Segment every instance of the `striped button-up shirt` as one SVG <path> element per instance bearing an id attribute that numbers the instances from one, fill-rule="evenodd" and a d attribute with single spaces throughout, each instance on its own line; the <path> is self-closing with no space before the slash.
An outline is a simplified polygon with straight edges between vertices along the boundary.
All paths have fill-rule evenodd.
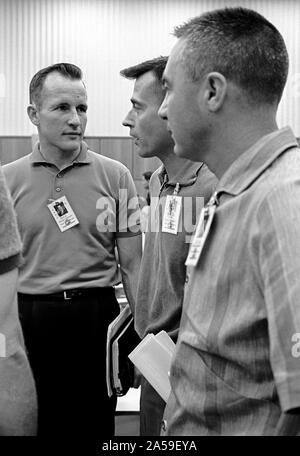
<path id="1" fill-rule="evenodd" d="M 237 159 L 223 175 L 218 185 L 216 195 L 219 203 L 207 238 L 197 266 L 188 268 L 189 280 L 186 289 L 179 337 L 170 375 L 172 390 L 165 412 L 168 435 L 273 435 L 283 413 L 300 406 L 300 153 L 296 139 L 288 127 L 264 137 Z"/>

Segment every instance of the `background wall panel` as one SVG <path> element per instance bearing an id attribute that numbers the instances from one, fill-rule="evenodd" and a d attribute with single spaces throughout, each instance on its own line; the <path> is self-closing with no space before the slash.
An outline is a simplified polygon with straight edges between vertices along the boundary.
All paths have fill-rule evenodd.
<path id="1" fill-rule="evenodd" d="M 98 153 L 100 153 L 100 148 L 101 138 L 93 137 L 88 137 L 90 138 L 85 138 L 85 142 L 87 143 L 89 148 L 95 152 Z"/>
<path id="2" fill-rule="evenodd" d="M 31 151 L 31 137 L 24 137 L 18 136 L 20 137 L 4 137 L 0 138 L 0 161 L 1 165 L 9 163 L 16 160 L 21 157 L 30 153 Z"/>
<path id="3" fill-rule="evenodd" d="M 290 124 L 298 136 L 300 135 L 300 2 L 296 0 L 103 0 L 0 0 L 0 135 L 31 135 L 35 130 L 27 118 L 26 111 L 29 81 L 35 72 L 45 66 L 60 61 L 69 61 L 78 65 L 83 69 L 89 96 L 89 118 L 86 134 L 90 136 L 128 136 L 128 130 L 120 124 L 128 109 L 133 84 L 119 76 L 119 71 L 123 68 L 159 55 L 167 55 L 176 40 L 171 34 L 174 26 L 206 10 L 227 6 L 241 5 L 255 9 L 263 14 L 275 24 L 284 37 L 290 54 L 290 72 L 288 82 L 278 114 L 279 126 Z"/>
<path id="4" fill-rule="evenodd" d="M 133 151 L 132 142 L 131 138 L 101 138 L 100 145 L 100 153 L 107 157 L 115 159 L 121 162 L 131 170 L 133 169 L 133 163 L 132 165 L 133 157 Z"/>

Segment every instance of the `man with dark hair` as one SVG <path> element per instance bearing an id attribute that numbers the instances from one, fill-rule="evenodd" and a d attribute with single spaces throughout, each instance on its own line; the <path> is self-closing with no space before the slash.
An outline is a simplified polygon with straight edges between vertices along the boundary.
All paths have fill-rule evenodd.
<path id="1" fill-rule="evenodd" d="M 41 103 L 41 95 L 45 80 L 50 73 L 57 72 L 62 76 L 69 79 L 74 80 L 82 80 L 82 72 L 80 68 L 73 64 L 65 63 L 57 63 L 42 69 L 35 74 L 32 79 L 29 86 L 29 98 L 30 104 L 34 104 L 39 107 Z M 84 85 L 83 80 L 82 83 Z"/>
<path id="2" fill-rule="evenodd" d="M 38 435 L 55 437 L 60 436 L 92 437 L 113 435 L 116 397 L 108 398 L 106 383 L 106 337 L 108 324 L 120 313 L 113 287 L 119 280 L 116 246 L 125 290 L 129 303 L 133 308 L 141 251 L 141 240 L 138 217 L 138 205 L 135 187 L 128 169 L 120 163 L 90 151 L 83 140 L 87 119 L 87 95 L 80 68 L 68 63 L 60 63 L 39 71 L 33 78 L 30 87 L 31 103 L 28 108 L 28 114 L 31 121 L 38 129 L 39 141 L 31 154 L 5 166 L 4 170 L 15 205 L 23 243 L 24 263 L 20 267 L 19 294 L 19 309 L 27 348 L 37 387 L 39 411 Z M 57 214 L 57 206 L 64 208 L 63 213 Z"/>
<path id="3" fill-rule="evenodd" d="M 167 435 L 300 435 L 300 373 L 297 346 L 300 335 L 299 295 L 300 291 L 300 184 L 300 156 L 297 142 L 290 128 L 277 129 L 276 114 L 288 73 L 288 56 L 283 39 L 275 27 L 257 12 L 242 8 L 226 8 L 202 14 L 174 30 L 178 41 L 172 50 L 164 74 L 166 96 L 158 114 L 167 121 L 175 142 L 175 152 L 178 156 L 205 162 L 220 179 L 215 193 L 201 215 L 187 259 L 189 281 L 187 286 L 176 352 L 171 367 L 170 378 L 172 391 L 165 412 L 165 427 Z"/>
<path id="4" fill-rule="evenodd" d="M 150 185 L 151 206 L 139 279 L 135 312 L 135 327 L 141 338 L 150 333 L 158 334 L 162 329 L 166 331 L 176 343 L 180 319 L 186 275 L 184 262 L 187 256 L 190 237 L 196 220 L 196 209 L 209 199 L 216 185 L 216 179 L 203 163 L 195 163 L 178 157 L 173 153 L 174 143 L 163 121 L 158 117 L 158 110 L 165 94 L 161 79 L 168 57 L 160 57 L 123 70 L 121 74 L 127 78 L 136 80 L 131 101 L 132 107 L 122 124 L 130 128 L 130 134 L 135 140 L 139 155 L 144 158 L 157 156 L 162 162 L 162 166 L 152 174 Z M 140 435 L 159 435 L 165 402 L 146 380 L 142 377 L 140 408 Z M 176 214 L 171 211 L 172 204 L 176 199 L 180 211 Z M 167 229 L 166 224 L 167 220 L 174 225 L 173 229 Z"/>

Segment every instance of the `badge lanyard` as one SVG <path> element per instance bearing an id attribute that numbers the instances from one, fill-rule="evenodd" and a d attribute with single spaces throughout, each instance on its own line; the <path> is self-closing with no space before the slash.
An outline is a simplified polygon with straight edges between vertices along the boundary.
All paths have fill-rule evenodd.
<path id="1" fill-rule="evenodd" d="M 182 197 L 178 196 L 180 185 L 178 182 L 175 187 L 174 191 L 172 195 L 167 195 L 162 224 L 162 232 L 172 233 L 176 235 L 178 232 L 178 228 L 180 217 L 182 201 Z"/>
<path id="2" fill-rule="evenodd" d="M 195 267 L 198 262 L 210 229 L 214 216 L 218 204 L 219 204 L 216 193 L 214 193 L 207 205 L 201 210 L 200 216 L 193 239 L 190 247 L 188 256 L 186 260 L 185 265 Z"/>

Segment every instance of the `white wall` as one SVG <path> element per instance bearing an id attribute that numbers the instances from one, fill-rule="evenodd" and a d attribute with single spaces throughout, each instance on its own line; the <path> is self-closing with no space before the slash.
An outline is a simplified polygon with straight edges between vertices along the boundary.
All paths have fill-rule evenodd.
<path id="1" fill-rule="evenodd" d="M 167 55 L 176 40 L 171 34 L 174 26 L 206 10 L 224 6 L 240 5 L 255 9 L 263 14 L 275 24 L 284 37 L 289 51 L 290 59 L 290 71 L 288 83 L 279 109 L 278 120 L 280 126 L 288 124 L 292 126 L 296 134 L 300 137 L 300 54 L 299 50 L 300 22 L 300 0 L 241 0 L 237 1 L 225 0 L 51 0 L 0 0 L 0 135 L 28 135 L 35 132 L 27 118 L 26 111 L 28 100 L 28 85 L 33 74 L 41 68 L 59 61 L 68 61 L 76 64 L 83 69 L 89 96 L 89 120 L 86 134 L 100 136 L 127 136 L 129 131 L 120 124 L 127 111 L 133 83 L 118 76 L 122 68 L 159 55 Z"/>

